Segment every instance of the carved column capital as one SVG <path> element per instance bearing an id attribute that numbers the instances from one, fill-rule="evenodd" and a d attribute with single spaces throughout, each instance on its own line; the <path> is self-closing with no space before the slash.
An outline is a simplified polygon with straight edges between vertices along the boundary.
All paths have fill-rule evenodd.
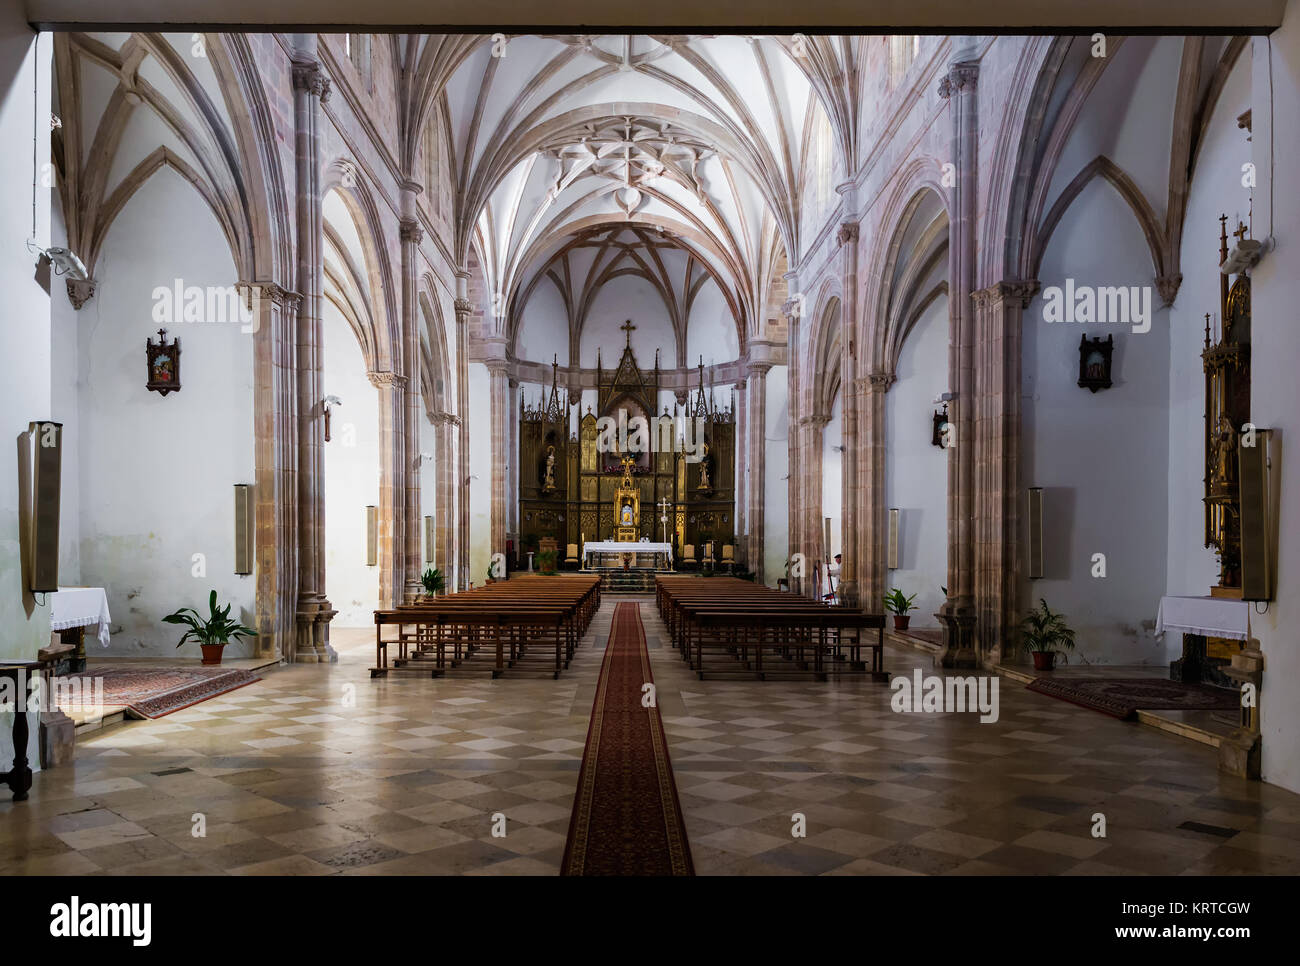
<path id="1" fill-rule="evenodd" d="M 857 222 L 847 221 L 840 225 L 836 236 L 838 245 L 842 246 L 850 242 L 856 243 L 859 237 L 859 225 Z"/>
<path id="2" fill-rule="evenodd" d="M 472 309 L 472 304 L 468 298 L 456 298 L 454 301 L 454 309 L 458 322 L 465 322 Z"/>
<path id="3" fill-rule="evenodd" d="M 971 296 L 977 306 L 981 307 L 1006 302 L 1017 306 L 1023 310 L 1027 307 L 1040 288 L 1040 283 L 1036 280 L 1003 280 L 980 290 L 972 292 Z"/>
<path id="4" fill-rule="evenodd" d="M 328 101 L 331 90 L 331 81 L 319 63 L 312 61 L 294 63 L 292 67 L 292 81 L 294 89 L 305 91 L 320 98 L 323 103 Z"/>
<path id="5" fill-rule="evenodd" d="M 405 388 L 408 382 L 407 377 L 391 371 L 367 371 L 367 379 L 377 388 Z"/>
<path id="6" fill-rule="evenodd" d="M 236 287 L 242 290 L 247 290 L 249 301 L 256 302 L 264 299 L 281 308 L 297 309 L 302 301 L 301 294 L 287 289 L 275 282 L 239 282 Z"/>
<path id="7" fill-rule="evenodd" d="M 95 279 L 79 279 L 67 278 L 65 282 L 68 297 L 75 310 L 80 310 L 88 300 L 94 296 L 97 284 Z"/>
<path id="8" fill-rule="evenodd" d="M 740 391 L 744 391 L 747 386 L 747 380 L 742 377 L 735 382 L 734 386 L 736 390 Z"/>
<path id="9" fill-rule="evenodd" d="M 878 369 L 870 372 L 866 377 L 860 378 L 855 381 L 855 387 L 860 393 L 867 394 L 886 393 L 896 380 L 895 374 L 889 371 Z"/>
<path id="10" fill-rule="evenodd" d="M 403 218 L 399 224 L 399 232 L 402 242 L 410 242 L 418 244 L 422 241 L 424 232 L 417 219 L 413 218 Z"/>
<path id="11" fill-rule="evenodd" d="M 938 89 L 939 96 L 947 99 L 955 92 L 966 90 L 973 91 L 976 87 L 979 70 L 979 61 L 966 61 L 953 64 L 946 75 L 941 78 Z"/>
<path id="12" fill-rule="evenodd" d="M 1180 288 L 1183 276 L 1180 272 L 1168 275 L 1158 276 L 1154 279 L 1157 291 L 1163 301 L 1163 305 L 1167 307 L 1172 305 Z"/>

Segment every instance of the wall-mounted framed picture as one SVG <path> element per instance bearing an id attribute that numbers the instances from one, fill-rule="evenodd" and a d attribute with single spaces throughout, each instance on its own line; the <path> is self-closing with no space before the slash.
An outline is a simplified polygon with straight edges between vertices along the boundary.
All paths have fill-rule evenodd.
<path id="1" fill-rule="evenodd" d="M 941 410 L 936 410 L 933 414 L 932 439 L 932 445 L 943 448 L 947 445 L 949 428 L 949 418 L 948 407 L 945 402 Z"/>
<path id="2" fill-rule="evenodd" d="M 1111 387 L 1112 358 L 1114 345 L 1113 335 L 1108 335 L 1104 342 L 1100 337 L 1091 339 L 1084 335 L 1081 339 L 1079 350 L 1080 356 L 1078 387 L 1086 388 L 1093 392 Z"/>
<path id="3" fill-rule="evenodd" d="M 158 329 L 159 339 L 157 343 L 150 337 L 146 341 L 147 368 L 148 378 L 146 384 L 147 390 L 159 392 L 163 396 L 172 391 L 177 391 L 181 388 L 179 372 L 180 343 L 178 337 L 168 343 L 165 329 Z"/>

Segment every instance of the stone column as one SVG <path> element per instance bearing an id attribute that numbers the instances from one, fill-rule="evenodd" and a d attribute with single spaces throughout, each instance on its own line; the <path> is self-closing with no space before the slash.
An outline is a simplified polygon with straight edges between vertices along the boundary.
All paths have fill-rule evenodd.
<path id="1" fill-rule="evenodd" d="M 274 283 L 252 283 L 254 319 L 257 327 L 254 337 L 255 373 L 255 472 L 256 627 L 259 636 L 254 640 L 259 658 L 276 655 L 287 661 L 295 660 L 299 587 L 297 553 L 297 379 L 295 350 L 297 317 L 302 297 Z"/>
<path id="2" fill-rule="evenodd" d="M 825 440 L 824 431 L 830 420 L 829 414 L 814 412 L 801 418 L 797 427 L 800 440 L 799 450 L 802 463 L 798 470 L 802 500 L 798 515 L 802 517 L 799 551 L 805 556 L 805 575 L 801 585 L 801 593 L 810 598 L 816 597 L 819 585 L 814 578 L 814 567 L 819 569 L 829 563 L 828 548 L 823 549 L 824 535 L 823 473 Z M 823 586 L 822 593 L 828 592 Z"/>
<path id="3" fill-rule="evenodd" d="M 792 299 L 783 304 L 783 312 L 787 319 L 787 390 L 789 419 L 787 496 L 788 506 L 788 539 L 787 562 L 792 561 L 796 553 L 803 553 L 804 505 L 801 487 L 802 460 L 800 454 L 802 445 L 800 383 L 800 365 L 799 350 L 801 299 Z M 794 575 L 794 566 L 790 563 L 789 584 L 792 593 L 802 593 L 804 580 Z M 805 574 L 808 563 L 805 559 Z"/>
<path id="4" fill-rule="evenodd" d="M 323 288 L 321 158 L 319 123 L 322 103 L 329 98 L 330 83 L 319 63 L 313 59 L 293 61 L 292 72 L 294 94 L 298 267 L 298 288 L 301 295 L 296 342 L 297 380 L 298 597 L 295 660 L 305 663 L 337 659 L 328 642 L 328 623 L 335 613 L 325 595 L 324 528 L 322 333 L 321 305 Z"/>
<path id="5" fill-rule="evenodd" d="M 1003 281 L 973 293 L 977 333 L 977 407 L 975 433 L 976 490 L 975 511 L 975 591 L 979 656 L 986 665 L 1000 663 L 1009 632 L 1015 627 L 1019 612 L 1019 521 L 1024 489 L 1020 481 L 1022 314 L 1039 288 L 1038 281 Z"/>
<path id="6" fill-rule="evenodd" d="M 952 126 L 951 155 L 956 166 L 956 180 L 952 195 L 949 254 L 950 353 L 949 372 L 954 399 L 949 403 L 950 423 L 956 435 L 948 451 L 948 598 L 938 615 L 944 629 L 943 668 L 978 666 L 975 637 L 976 611 L 974 592 L 974 533 L 975 417 L 976 401 L 973 304 L 971 297 L 974 287 L 976 262 L 978 123 L 976 91 L 979 61 L 962 60 L 954 63 L 940 84 L 939 93 L 948 100 Z"/>
<path id="7" fill-rule="evenodd" d="M 742 377 L 735 383 L 735 466 L 736 470 L 735 491 L 735 525 L 736 543 L 735 552 L 737 559 L 742 566 L 749 568 L 749 521 L 747 515 L 749 464 L 746 430 L 746 410 L 748 398 L 748 381 Z"/>
<path id="8" fill-rule="evenodd" d="M 491 485 L 489 511 L 490 529 L 490 554 L 505 553 L 507 513 L 507 455 L 509 402 L 507 364 L 501 360 L 491 360 L 487 364 L 489 374 L 491 455 Z"/>
<path id="9" fill-rule="evenodd" d="M 458 446 L 458 477 L 456 482 L 457 502 L 457 536 L 456 589 L 467 590 L 470 582 L 469 567 L 470 511 L 469 488 L 468 395 L 467 328 L 472 305 L 468 298 L 468 273 L 460 272 L 457 276 L 457 296 L 455 303 L 458 378 L 457 383 L 457 414 L 459 421 Z"/>
<path id="10" fill-rule="evenodd" d="M 509 429 L 507 450 L 506 523 L 507 536 L 516 540 L 515 552 L 518 553 L 519 526 L 518 519 L 518 455 L 519 451 L 518 436 L 519 425 L 518 380 L 512 377 L 508 379 L 507 420 Z M 511 560 L 509 565 L 514 566 L 516 561 Z"/>
<path id="11" fill-rule="evenodd" d="M 858 394 L 856 390 L 856 338 L 859 330 L 857 304 L 858 298 L 857 273 L 859 226 L 857 221 L 845 221 L 837 233 L 842 255 L 842 330 L 841 385 L 843 393 L 842 417 L 844 454 L 842 461 L 842 564 L 838 591 L 840 602 L 847 606 L 859 606 L 860 596 L 858 577 L 863 565 L 859 549 L 858 529 L 859 483 L 860 441 L 862 437 L 858 424 Z"/>
<path id="12" fill-rule="evenodd" d="M 859 424 L 863 434 L 858 444 L 865 457 L 866 468 L 861 481 L 862 511 L 860 526 L 864 563 L 861 579 L 862 599 L 871 611 L 881 611 L 888 578 L 888 509 L 886 471 L 886 395 L 895 378 L 892 373 L 875 369 L 866 378 L 859 380 L 856 389 L 860 399 Z"/>
<path id="13" fill-rule="evenodd" d="M 402 602 L 404 584 L 402 578 L 404 549 L 400 526 L 400 520 L 405 511 L 406 470 L 404 424 L 407 383 L 405 376 L 389 371 L 370 371 L 367 376 L 378 392 L 380 471 L 380 488 L 378 519 L 379 594 L 381 607 L 390 608 Z"/>
<path id="14" fill-rule="evenodd" d="M 746 519 L 749 536 L 747 542 L 747 567 L 756 573 L 755 582 L 765 583 L 764 552 L 765 507 L 764 503 L 765 481 L 766 385 L 766 376 L 771 367 L 769 362 L 750 362 L 746 379 L 747 414 L 746 418 L 748 479 L 746 498 Z"/>
<path id="15" fill-rule="evenodd" d="M 446 591 L 453 590 L 453 570 L 455 558 L 455 486 L 456 462 L 454 453 L 458 422 L 457 418 L 449 412 L 437 413 L 437 494 L 435 508 L 435 566 L 443 573 Z"/>
<path id="16" fill-rule="evenodd" d="M 400 224 L 402 287 L 403 373 L 405 377 L 404 448 L 404 500 L 399 529 L 402 537 L 403 561 L 400 599 L 410 604 L 422 593 L 421 526 L 420 430 L 424 416 L 420 376 L 421 362 L 420 321 L 417 280 L 420 244 L 424 234 L 415 214 L 417 197 L 421 189 L 417 183 L 403 182 L 401 195 L 403 214 Z"/>

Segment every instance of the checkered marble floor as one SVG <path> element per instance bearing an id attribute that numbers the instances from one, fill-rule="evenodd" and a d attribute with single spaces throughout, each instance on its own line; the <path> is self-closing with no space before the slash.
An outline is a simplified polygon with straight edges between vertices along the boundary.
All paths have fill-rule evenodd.
<path id="1" fill-rule="evenodd" d="M 28 803 L 0 802 L 0 874 L 554 874 L 558 872 L 600 663 L 616 598 L 607 597 L 569 671 L 562 677 L 484 679 L 368 678 L 370 632 L 335 630 L 338 665 L 300 665 L 267 672 L 261 682 L 155 721 L 137 721 L 79 739 L 75 763 L 37 775 Z M 866 681 L 697 681 L 670 647 L 649 599 L 640 598 L 663 717 L 696 867 L 700 874 L 1195 874 L 1300 872 L 1300 797 L 1271 786 L 1221 777 L 1208 747 L 1000 684 L 1000 720 L 984 725 L 972 714 L 894 713 L 887 686 Z M 924 657 L 899 650 L 886 655 L 890 671 L 908 674 Z M 1106 816 L 1106 838 L 1091 836 L 1096 813 Z M 803 816 L 806 836 L 792 835 L 796 812 Z"/>

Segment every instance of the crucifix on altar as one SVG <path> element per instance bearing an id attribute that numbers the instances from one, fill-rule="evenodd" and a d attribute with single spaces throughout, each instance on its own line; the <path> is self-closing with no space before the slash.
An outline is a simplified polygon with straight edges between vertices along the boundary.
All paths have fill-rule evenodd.
<path id="1" fill-rule="evenodd" d="M 631 331 L 635 330 L 636 326 L 629 319 L 619 328 L 625 332 L 627 346 L 630 347 L 630 339 Z"/>
<path id="2" fill-rule="evenodd" d="M 657 504 L 661 511 L 660 521 L 663 527 L 663 543 L 669 543 L 668 534 L 668 511 L 672 505 L 665 497 Z"/>

